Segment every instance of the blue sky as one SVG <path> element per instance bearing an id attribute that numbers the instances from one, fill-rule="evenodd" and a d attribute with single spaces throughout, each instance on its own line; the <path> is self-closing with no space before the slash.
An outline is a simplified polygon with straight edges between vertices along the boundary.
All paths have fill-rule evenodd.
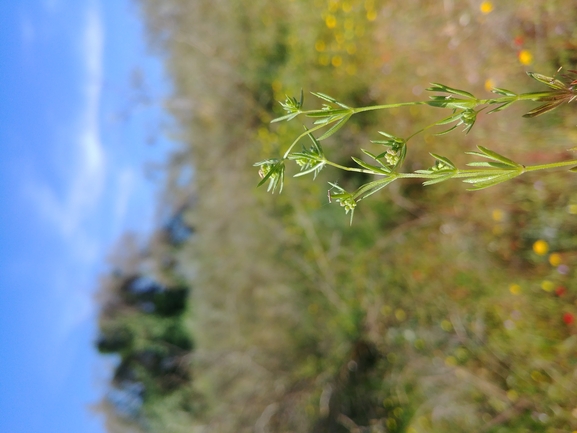
<path id="1" fill-rule="evenodd" d="M 169 121 L 161 110 L 162 98 L 170 93 L 169 83 L 163 75 L 161 58 L 150 55 L 145 43 L 143 26 L 136 2 L 129 0 L 0 0 L 0 78 L 0 338 L 0 431 L 14 433 L 104 432 L 103 421 L 87 409 L 101 398 L 110 372 L 110 362 L 98 356 L 91 347 L 96 334 L 96 307 L 92 299 L 98 274 L 106 270 L 105 257 L 117 238 L 128 229 L 147 234 L 155 221 L 155 195 L 160 183 L 145 179 L 145 164 L 164 162 L 171 146 L 161 136 L 163 127 Z"/>

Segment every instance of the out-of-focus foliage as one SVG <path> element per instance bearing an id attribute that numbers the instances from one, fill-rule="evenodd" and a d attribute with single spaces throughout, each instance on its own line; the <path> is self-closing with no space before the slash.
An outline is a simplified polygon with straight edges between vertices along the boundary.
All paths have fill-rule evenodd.
<path id="1" fill-rule="evenodd" d="M 242 1 L 226 0 L 140 0 L 153 46 L 165 54 L 175 93 L 165 104 L 181 126 L 170 133 L 183 143 L 171 159 L 165 196 L 172 205 L 196 197 L 185 217 L 196 233 L 175 246 L 168 242 L 151 242 L 147 249 L 149 272 L 137 272 L 141 249 L 120 242 L 124 266 L 119 278 L 149 276 L 164 287 L 191 287 L 186 308 L 175 316 L 145 312 L 136 300 L 116 315 L 103 308 L 102 331 L 108 318 L 118 325 L 103 349 L 123 354 L 127 347 L 150 347 L 154 356 L 165 347 L 163 337 L 194 342 L 194 348 L 170 343 L 187 353 L 176 388 L 164 389 L 165 376 L 145 382 L 138 421 L 143 430 L 162 432 L 440 432 L 571 431 L 577 429 L 577 397 L 573 385 L 577 376 L 577 273 L 577 197 L 574 174 L 553 174 L 536 181 L 531 175 L 472 195 L 455 183 L 431 190 L 410 181 L 379 192 L 358 211 L 351 229 L 337 208 L 326 205 L 327 181 L 335 181 L 329 168 L 322 171 L 312 186 L 296 179 L 274 200 L 255 186 L 259 178 L 252 162 L 287 147 L 282 138 L 303 132 L 296 122 L 267 125 L 283 108 L 274 101 L 309 90 L 322 91 L 352 106 L 417 99 L 432 80 L 481 93 L 493 87 L 509 87 L 526 78 L 525 67 L 553 74 L 560 65 L 576 70 L 577 9 L 563 0 L 494 2 L 339 0 Z M 561 159 L 577 138 L 572 107 L 526 122 L 515 109 L 489 123 L 480 114 L 470 135 L 439 138 L 427 133 L 414 143 L 407 164 L 417 170 L 426 153 L 454 145 L 470 151 L 480 144 L 530 164 Z M 374 138 L 378 130 L 392 130 L 400 136 L 435 120 L 418 111 L 396 109 L 386 113 L 359 115 L 322 144 L 342 159 Z M 349 189 L 367 181 L 363 174 L 352 174 L 339 183 Z M 108 417 L 112 432 L 128 417 L 117 411 Z M 103 292 L 116 294 L 111 305 L 122 305 L 120 290 Z M 139 396 L 140 389 L 130 388 L 124 394 Z M 154 304 L 154 292 L 143 301 Z M 133 361 L 143 372 L 145 361 Z"/>
<path id="2" fill-rule="evenodd" d="M 186 326 L 190 285 L 180 275 L 175 266 L 174 256 L 179 246 L 190 238 L 193 230 L 184 222 L 184 212 L 180 211 L 171 217 L 162 229 L 158 231 L 144 248 L 134 236 L 126 236 L 120 241 L 110 260 L 113 270 L 101 279 L 98 299 L 100 304 L 99 331 L 95 344 L 100 354 L 114 354 L 117 359 L 117 364 L 106 396 L 99 406 L 100 410 L 107 414 L 107 426 L 110 431 L 124 431 L 128 427 L 147 430 L 154 426 L 154 414 L 159 403 L 172 400 L 169 406 L 171 411 L 183 411 L 190 415 L 199 399 L 195 398 L 191 386 L 190 356 L 193 349 L 193 338 Z"/>

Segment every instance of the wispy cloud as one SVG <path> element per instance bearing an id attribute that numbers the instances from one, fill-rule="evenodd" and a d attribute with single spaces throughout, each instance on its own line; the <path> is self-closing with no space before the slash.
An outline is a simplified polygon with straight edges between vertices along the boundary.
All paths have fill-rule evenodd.
<path id="1" fill-rule="evenodd" d="M 103 245 L 94 223 L 102 203 L 106 179 L 106 154 L 100 139 L 99 114 L 103 69 L 103 46 L 104 32 L 99 9 L 94 7 L 87 10 L 80 47 L 81 61 L 84 67 L 82 82 L 83 99 L 76 119 L 61 119 L 62 124 L 71 124 L 69 136 L 49 144 L 54 147 L 54 155 L 62 155 L 67 160 L 57 162 L 65 170 L 57 175 L 65 182 L 59 185 L 54 178 L 40 178 L 34 173 L 25 188 L 25 193 L 33 202 L 39 218 L 54 229 L 60 239 L 58 269 L 53 269 L 57 281 L 52 281 L 52 294 L 60 307 L 55 331 L 57 340 L 61 341 L 79 324 L 93 316 L 90 295 L 91 284 L 88 275 L 94 272 L 95 265 L 103 254 Z M 61 124 L 54 127 L 61 128 Z"/>
<path id="2" fill-rule="evenodd" d="M 57 251 L 48 252 L 54 259 L 54 265 L 47 276 L 48 293 L 43 294 L 47 303 L 56 313 L 47 336 L 52 342 L 52 350 L 45 364 L 63 374 L 70 369 L 70 365 L 62 365 L 73 361 L 61 357 L 62 350 L 70 350 L 67 343 L 82 326 L 86 326 L 95 314 L 92 293 L 95 272 L 104 254 L 104 243 L 99 232 L 106 194 L 108 172 L 106 151 L 101 141 L 100 124 L 100 111 L 103 74 L 103 58 L 104 30 L 100 11 L 97 2 L 91 2 L 91 6 L 84 12 L 83 19 L 76 25 L 81 36 L 76 47 L 64 47 L 78 50 L 81 73 L 78 82 L 82 91 L 75 117 L 58 119 L 53 126 L 53 130 L 64 131 L 57 139 L 48 139 L 46 145 L 50 147 L 53 159 L 38 163 L 45 173 L 53 172 L 52 176 L 41 176 L 39 171 L 31 172 L 23 191 L 34 208 L 39 223 L 48 227 L 50 231 L 58 237 Z M 62 378 L 55 375 L 50 379 L 56 387 Z M 46 1 L 46 7 L 55 8 L 58 2 Z"/>
<path id="3" fill-rule="evenodd" d="M 35 180 L 29 187 L 29 193 L 38 205 L 42 216 L 53 224 L 66 239 L 71 240 L 82 236 L 83 226 L 100 201 L 106 178 L 106 155 L 100 139 L 99 122 L 99 110 L 102 85 L 103 29 L 98 8 L 89 9 L 86 15 L 86 23 L 81 48 L 85 72 L 83 89 L 84 99 L 78 120 L 71 122 L 78 124 L 76 136 L 66 140 L 68 148 L 62 153 L 67 159 L 65 167 L 69 172 L 63 173 L 67 185 L 63 188 L 56 189 L 46 181 Z"/>

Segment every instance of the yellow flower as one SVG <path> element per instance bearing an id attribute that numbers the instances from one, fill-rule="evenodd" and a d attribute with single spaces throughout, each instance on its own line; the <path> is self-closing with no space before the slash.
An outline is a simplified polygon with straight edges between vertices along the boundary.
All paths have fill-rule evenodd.
<path id="1" fill-rule="evenodd" d="M 533 245 L 533 250 L 536 254 L 541 255 L 546 255 L 549 249 L 549 246 L 547 242 L 543 240 L 537 240 Z"/>
<path id="2" fill-rule="evenodd" d="M 556 253 L 552 253 L 549 257 L 549 262 L 551 265 L 552 266 L 556 267 L 560 265 L 562 262 L 562 258 L 560 254 Z"/>
<path id="3" fill-rule="evenodd" d="M 492 12 L 494 8 L 492 2 L 488 1 L 483 1 L 480 6 L 480 11 L 484 14 L 488 14 Z"/>
<path id="4" fill-rule="evenodd" d="M 336 26 L 337 22 L 336 18 L 332 15 L 328 15 L 325 20 L 325 23 L 328 28 L 333 28 Z"/>
<path id="5" fill-rule="evenodd" d="M 529 65 L 533 62 L 533 57 L 532 53 L 528 50 L 521 50 L 518 54 L 518 58 L 521 64 L 525 65 Z"/>
<path id="6" fill-rule="evenodd" d="M 509 286 L 509 290 L 512 294 L 516 295 L 520 294 L 521 290 L 521 286 L 517 284 L 512 284 Z"/>

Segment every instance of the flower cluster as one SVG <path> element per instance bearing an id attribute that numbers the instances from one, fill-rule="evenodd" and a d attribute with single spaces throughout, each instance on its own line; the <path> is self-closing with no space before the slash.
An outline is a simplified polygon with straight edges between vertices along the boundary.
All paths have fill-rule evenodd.
<path id="1" fill-rule="evenodd" d="M 284 184 L 284 174 L 285 166 L 284 161 L 277 159 L 269 159 L 254 164 L 254 166 L 260 167 L 258 172 L 261 179 L 258 185 L 259 186 L 263 184 L 267 181 L 269 181 L 269 185 L 266 191 L 274 193 L 278 189 L 280 194 L 282 191 Z"/>
<path id="2" fill-rule="evenodd" d="M 346 215 L 351 211 L 351 218 L 350 220 L 352 225 L 353 216 L 357 203 L 352 194 L 348 192 L 333 182 L 329 184 L 333 187 L 330 189 L 334 189 L 338 192 L 335 193 L 330 190 L 328 191 L 329 201 L 334 200 L 342 206 L 345 210 Z"/>

